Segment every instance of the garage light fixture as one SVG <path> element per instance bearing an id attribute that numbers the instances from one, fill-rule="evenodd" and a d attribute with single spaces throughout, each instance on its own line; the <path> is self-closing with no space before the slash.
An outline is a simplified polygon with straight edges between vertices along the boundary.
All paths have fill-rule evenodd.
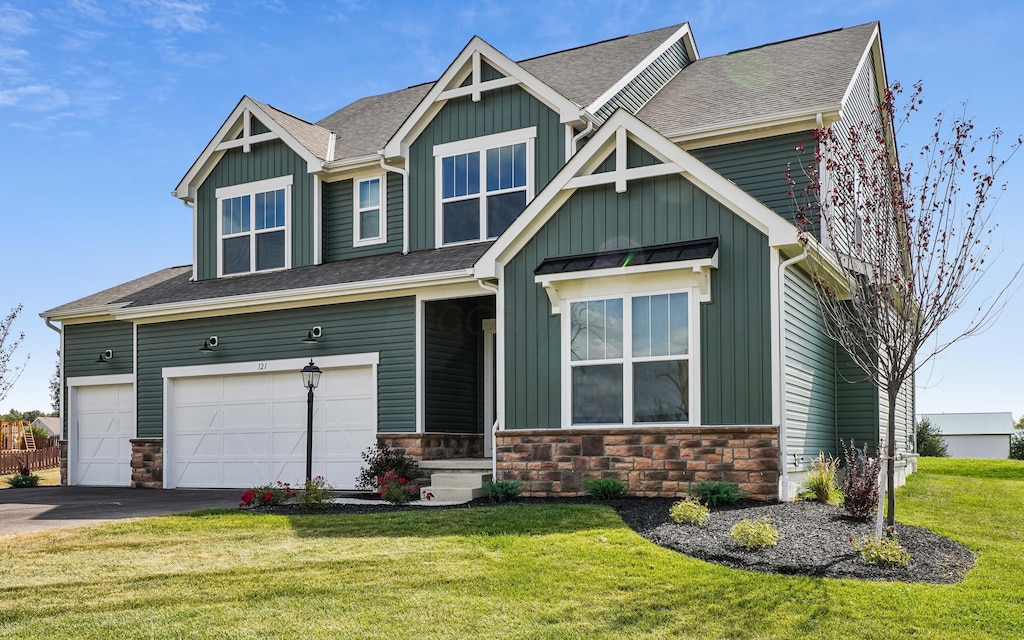
<path id="1" fill-rule="evenodd" d="M 100 353 L 99 357 L 95 362 L 97 364 L 105 364 L 109 363 L 113 356 L 112 350 L 108 349 Z"/>
<path id="2" fill-rule="evenodd" d="M 204 344 L 199 350 L 201 353 L 208 354 L 213 352 L 215 347 L 217 347 L 219 343 L 218 336 L 211 336 L 204 340 Z"/>
<path id="3" fill-rule="evenodd" d="M 322 326 L 314 326 L 307 332 L 307 337 L 300 341 L 304 344 L 317 344 L 320 337 L 322 337 Z"/>

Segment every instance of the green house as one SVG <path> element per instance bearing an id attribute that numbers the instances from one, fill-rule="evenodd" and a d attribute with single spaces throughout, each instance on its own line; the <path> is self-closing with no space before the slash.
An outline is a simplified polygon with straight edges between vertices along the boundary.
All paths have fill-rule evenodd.
<path id="1" fill-rule="evenodd" d="M 784 178 L 788 166 L 815 156 L 814 128 L 846 125 L 868 117 L 887 83 L 879 27 L 874 22 L 702 59 L 688 23 L 517 61 L 474 37 L 436 81 L 359 100 L 314 123 L 243 96 L 173 191 L 193 216 L 193 263 L 160 271 L 42 313 L 61 328 L 65 454 L 64 483 L 148 487 L 242 487 L 304 478 L 308 399 L 298 371 L 311 360 L 324 372 L 313 402 L 313 471 L 342 488 L 353 487 L 364 449 L 380 442 L 402 450 L 430 469 L 480 468 L 498 478 L 520 480 L 530 495 L 579 494 L 586 477 L 619 477 L 634 495 L 677 495 L 699 480 L 730 480 L 762 499 L 789 499 L 818 452 L 838 453 L 840 439 L 877 444 L 888 404 L 822 329 Z M 912 388 L 899 401 L 900 477 L 912 472 Z M 812 229 L 824 252 L 842 229 Z"/>

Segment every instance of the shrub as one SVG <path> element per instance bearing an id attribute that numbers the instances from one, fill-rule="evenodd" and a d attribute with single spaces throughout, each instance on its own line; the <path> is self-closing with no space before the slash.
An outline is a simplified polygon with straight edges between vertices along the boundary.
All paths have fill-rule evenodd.
<path id="1" fill-rule="evenodd" d="M 932 425 L 929 419 L 927 418 L 916 424 L 916 451 L 920 456 L 931 457 L 948 457 L 947 445 L 938 428 Z"/>
<path id="2" fill-rule="evenodd" d="M 828 504 L 838 504 L 842 502 L 843 496 L 836 483 L 836 476 L 839 460 L 831 456 L 826 459 L 824 452 L 820 452 L 817 460 L 812 461 L 811 470 L 803 486 L 804 491 L 800 494 L 801 498 L 819 501 Z"/>
<path id="3" fill-rule="evenodd" d="M 382 499 L 393 504 L 404 504 L 418 497 L 419 491 L 406 477 L 399 476 L 393 471 L 388 470 L 384 475 L 377 479 L 377 492 Z"/>
<path id="4" fill-rule="evenodd" d="M 864 519 L 871 517 L 878 507 L 879 495 L 879 474 L 882 463 L 881 455 L 874 459 L 868 457 L 867 443 L 864 444 L 862 451 L 857 450 L 852 439 L 848 447 L 844 441 L 842 444 L 844 452 L 846 474 L 843 489 L 844 499 L 842 508 L 844 512 L 855 518 Z"/>
<path id="5" fill-rule="evenodd" d="M 1009 458 L 1016 460 L 1024 460 L 1024 418 L 1018 421 L 1018 425 L 1015 433 L 1011 437 Z"/>
<path id="6" fill-rule="evenodd" d="M 733 482 L 710 481 L 706 481 L 697 484 L 691 489 L 691 493 L 695 494 L 703 503 L 710 507 L 714 507 L 726 504 L 732 504 L 750 495 L 739 490 L 738 484 Z"/>
<path id="7" fill-rule="evenodd" d="M 777 545 L 779 538 L 779 534 L 776 528 L 765 518 L 751 519 L 747 518 L 738 522 L 730 529 L 729 536 L 734 543 L 749 550 L 763 548 Z"/>
<path id="8" fill-rule="evenodd" d="M 37 487 L 40 479 L 39 476 L 29 473 L 25 473 L 23 469 L 22 472 L 7 479 L 6 481 L 9 486 L 13 488 L 22 488 Z"/>
<path id="9" fill-rule="evenodd" d="M 380 480 L 390 471 L 398 478 L 404 478 L 408 481 L 416 480 L 421 474 L 414 460 L 403 453 L 392 449 L 385 444 L 378 447 L 369 447 L 361 455 L 365 465 L 360 471 L 356 484 L 357 488 L 373 491 L 379 491 Z"/>
<path id="10" fill-rule="evenodd" d="M 491 501 L 498 503 L 503 503 L 512 500 L 520 495 L 522 483 L 518 481 L 508 480 L 501 480 L 497 481 L 488 481 L 483 484 L 483 487 Z"/>
<path id="11" fill-rule="evenodd" d="M 306 482 L 303 489 L 299 495 L 299 501 L 304 507 L 312 509 L 319 509 L 324 508 L 330 504 L 331 497 L 334 487 L 330 484 L 321 476 L 320 476 Z"/>
<path id="12" fill-rule="evenodd" d="M 669 512 L 671 518 L 675 523 L 703 526 L 708 522 L 710 510 L 696 498 L 690 497 L 673 504 Z"/>
<path id="13" fill-rule="evenodd" d="M 614 478 L 584 479 L 584 486 L 587 492 L 593 497 L 599 500 L 610 500 L 619 499 L 625 496 L 626 490 L 626 484 L 621 480 Z"/>
<path id="14" fill-rule="evenodd" d="M 895 534 L 890 528 L 888 536 L 882 536 L 870 535 L 858 540 L 854 537 L 850 538 L 851 546 L 861 554 L 863 560 L 867 563 L 885 567 L 901 567 L 906 568 L 909 564 L 911 555 L 907 549 L 900 544 Z"/>
<path id="15" fill-rule="evenodd" d="M 297 495 L 297 491 L 287 483 L 283 483 L 279 481 L 272 485 L 265 485 L 254 487 L 243 493 L 240 499 L 239 507 L 262 506 L 271 506 L 281 504 L 287 500 L 293 498 Z"/>

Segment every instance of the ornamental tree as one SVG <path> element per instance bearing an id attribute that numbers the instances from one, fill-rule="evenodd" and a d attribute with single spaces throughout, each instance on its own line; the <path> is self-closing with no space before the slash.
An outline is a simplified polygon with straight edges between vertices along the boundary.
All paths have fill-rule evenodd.
<path id="1" fill-rule="evenodd" d="M 996 226 L 992 214 L 1000 192 L 999 173 L 1022 145 L 1019 136 L 1006 147 L 1001 129 L 979 135 L 964 103 L 954 114 L 942 112 L 934 117 L 928 138 L 918 147 L 896 144 L 896 134 L 921 107 L 922 84 L 918 82 L 903 108 L 893 106 L 901 91 L 898 83 L 886 91 L 880 105 L 863 121 L 838 123 L 813 132 L 817 143 L 813 162 L 803 160 L 796 173 L 791 165 L 787 175 L 803 247 L 826 333 L 845 350 L 889 403 L 885 447 L 887 486 L 887 526 L 895 526 L 894 496 L 896 412 L 899 393 L 918 369 L 952 345 L 993 325 L 1022 274 L 1021 267 L 996 292 L 977 302 L 972 295 L 989 268 Z M 952 330 L 943 325 L 961 311 Z"/>
<path id="2" fill-rule="evenodd" d="M 25 335 L 21 333 L 14 335 L 11 331 L 13 325 L 23 306 L 19 304 L 4 318 L 0 322 L 0 402 L 4 399 L 20 376 L 28 360 L 28 356 L 21 365 L 14 364 L 14 355 L 23 342 Z"/>

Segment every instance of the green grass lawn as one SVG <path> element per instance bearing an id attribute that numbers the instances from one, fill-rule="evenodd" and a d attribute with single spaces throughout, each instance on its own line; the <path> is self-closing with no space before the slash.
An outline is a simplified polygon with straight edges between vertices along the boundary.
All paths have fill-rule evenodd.
<path id="1" fill-rule="evenodd" d="M 611 509 L 595 506 L 542 506 L 350 516 L 272 516 L 235 512 L 210 512 L 0 538 L 0 637 L 41 638 L 181 637 L 186 638 L 742 638 L 1018 638 L 1024 636 L 1024 463 L 927 460 L 899 496 L 898 519 L 925 526 L 963 542 L 979 554 L 978 565 L 960 585 L 915 585 L 763 575 L 703 563 L 650 544 L 627 528 Z"/>
<path id="2" fill-rule="evenodd" d="M 44 470 L 34 471 L 33 474 L 39 476 L 40 480 L 38 486 L 60 486 L 60 472 L 59 468 L 53 468 Z M 0 490 L 12 488 L 8 485 L 7 480 L 13 475 L 0 475 Z"/>

